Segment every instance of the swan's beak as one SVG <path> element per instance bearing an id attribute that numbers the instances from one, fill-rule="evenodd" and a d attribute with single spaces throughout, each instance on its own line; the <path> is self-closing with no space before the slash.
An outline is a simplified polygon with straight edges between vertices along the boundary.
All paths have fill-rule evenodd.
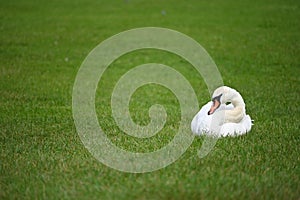
<path id="1" fill-rule="evenodd" d="M 208 115 L 210 115 L 214 113 L 216 109 L 217 110 L 220 106 L 221 104 L 219 100 L 215 99 L 213 100 L 213 104 L 210 109 L 208 113 Z"/>

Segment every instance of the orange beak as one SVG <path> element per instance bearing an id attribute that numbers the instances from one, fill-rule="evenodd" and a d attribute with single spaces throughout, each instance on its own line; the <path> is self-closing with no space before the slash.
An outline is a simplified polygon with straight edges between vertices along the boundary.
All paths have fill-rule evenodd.
<path id="1" fill-rule="evenodd" d="M 213 102 L 213 104 L 210 109 L 208 113 L 208 115 L 210 115 L 214 113 L 216 109 L 218 109 L 220 105 L 220 103 L 216 98 Z"/>

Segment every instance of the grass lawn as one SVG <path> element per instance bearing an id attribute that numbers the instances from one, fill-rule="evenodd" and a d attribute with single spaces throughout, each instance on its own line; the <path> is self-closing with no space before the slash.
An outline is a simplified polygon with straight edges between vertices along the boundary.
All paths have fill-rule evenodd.
<path id="1" fill-rule="evenodd" d="M 199 0 L 180 1 L 136 0 L 101 1 L 65 0 L 59 1 L 12 0 L 0 2 L 0 195 L 0 199 L 300 199 L 300 120 L 300 2 L 295 0 L 282 1 L 278 0 L 245 1 Z M 121 172 L 110 168 L 97 161 L 83 145 L 76 131 L 72 115 L 72 94 L 74 81 L 81 64 L 90 51 L 101 42 L 113 35 L 129 29 L 149 26 L 162 27 L 177 30 L 193 38 L 203 46 L 215 61 L 223 78 L 224 84 L 236 89 L 244 96 L 247 112 L 256 122 L 249 134 L 240 137 L 220 139 L 210 154 L 201 160 L 196 154 L 205 138 L 196 136 L 192 144 L 181 158 L 167 167 L 150 173 L 134 174 Z M 176 55 L 162 51 L 149 49 L 129 53 L 116 60 L 108 69 L 99 83 L 96 95 L 96 107 L 99 123 L 105 131 L 112 142 L 126 150 L 138 152 L 151 152 L 159 149 L 171 141 L 178 128 L 180 119 L 180 106 L 175 96 L 166 88 L 152 84 L 139 88 L 132 97 L 130 107 L 132 118 L 136 123 L 144 125 L 149 124 L 148 110 L 151 105 L 158 103 L 165 106 L 168 116 L 165 128 L 151 139 L 137 139 L 121 133 L 112 117 L 110 103 L 110 96 L 114 86 L 124 73 L 135 66 L 151 62 L 161 63 L 173 67 L 188 79 L 196 92 L 200 106 L 209 101 L 210 96 L 202 77 L 196 73 L 191 65 Z"/>

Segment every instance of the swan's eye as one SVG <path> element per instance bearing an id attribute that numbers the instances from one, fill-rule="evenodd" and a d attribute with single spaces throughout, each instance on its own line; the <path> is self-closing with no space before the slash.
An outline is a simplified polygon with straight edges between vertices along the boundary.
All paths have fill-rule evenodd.
<path id="1" fill-rule="evenodd" d="M 226 106 L 227 105 L 231 104 L 231 102 L 226 102 Z"/>

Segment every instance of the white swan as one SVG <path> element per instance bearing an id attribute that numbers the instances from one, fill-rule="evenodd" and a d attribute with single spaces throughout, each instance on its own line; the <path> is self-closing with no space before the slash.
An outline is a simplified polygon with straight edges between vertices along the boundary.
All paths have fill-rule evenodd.
<path id="1" fill-rule="evenodd" d="M 212 100 L 202 107 L 192 120 L 191 127 L 193 133 L 197 135 L 209 135 L 218 137 L 227 136 L 233 136 L 245 134 L 251 130 L 252 121 L 249 115 L 246 115 L 245 104 L 243 99 L 241 95 L 235 90 L 231 88 L 226 86 L 222 86 L 215 90 L 212 96 Z M 227 106 L 226 103 L 231 103 Z"/>

